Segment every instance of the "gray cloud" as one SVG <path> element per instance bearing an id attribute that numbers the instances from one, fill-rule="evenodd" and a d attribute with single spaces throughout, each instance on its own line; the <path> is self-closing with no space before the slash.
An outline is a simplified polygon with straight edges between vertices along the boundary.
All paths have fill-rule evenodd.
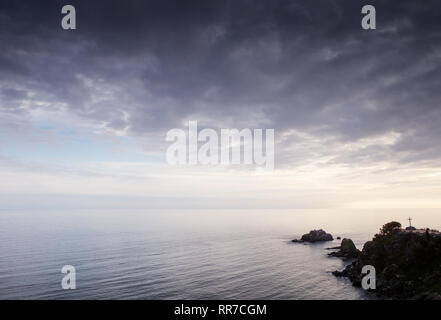
<path id="1" fill-rule="evenodd" d="M 137 136 L 160 135 L 190 119 L 197 119 L 210 126 L 261 127 L 275 128 L 279 136 L 294 128 L 324 141 L 317 150 L 307 150 L 304 157 L 334 155 L 333 161 L 353 163 L 386 160 L 406 162 L 439 161 L 441 154 L 439 150 L 441 111 L 439 104 L 441 96 L 441 6 L 438 1 L 368 1 L 377 8 L 377 31 L 363 31 L 360 26 L 362 1 L 337 0 L 293 1 L 272 1 L 70 1 L 77 9 L 77 31 L 63 31 L 60 26 L 62 1 L 3 1 L 0 5 L 0 108 L 1 112 L 25 115 L 30 109 L 67 107 L 68 111 L 116 130 L 128 129 L 128 133 Z M 401 136 L 394 145 L 374 146 L 342 155 L 335 155 L 335 146 L 396 131 Z M 278 162 L 286 164 L 293 163 L 299 141 L 290 140 L 278 145 Z"/>

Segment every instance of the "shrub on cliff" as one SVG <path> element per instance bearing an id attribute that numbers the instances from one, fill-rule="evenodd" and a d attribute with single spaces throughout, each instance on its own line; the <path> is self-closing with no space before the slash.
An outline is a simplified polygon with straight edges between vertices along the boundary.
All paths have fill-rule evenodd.
<path id="1" fill-rule="evenodd" d="M 394 234 L 399 231 L 401 230 L 401 225 L 399 222 L 393 221 L 392 222 L 386 223 L 380 230 L 380 234 L 383 235 L 389 235 Z"/>

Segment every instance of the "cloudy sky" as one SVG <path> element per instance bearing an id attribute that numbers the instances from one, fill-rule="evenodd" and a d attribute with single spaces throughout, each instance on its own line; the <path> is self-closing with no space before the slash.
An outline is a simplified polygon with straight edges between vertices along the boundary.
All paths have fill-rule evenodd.
<path id="1" fill-rule="evenodd" d="M 111 206 L 151 208 L 311 208 L 352 207 L 441 208 L 441 3 L 436 0 L 369 1 L 347 0 L 163 1 L 32 1 L 0 0 L 0 206 L 5 207 L 30 206 Z M 190 120 L 196 120 L 203 128 L 275 128 L 275 171 L 264 174 L 243 167 L 169 166 L 165 160 L 167 130 L 184 127 Z M 61 29 L 61 7 L 66 4 L 74 5 L 77 13 L 77 30 Z M 374 5 L 377 12 L 377 30 L 361 29 L 361 8 L 366 4 Z"/>

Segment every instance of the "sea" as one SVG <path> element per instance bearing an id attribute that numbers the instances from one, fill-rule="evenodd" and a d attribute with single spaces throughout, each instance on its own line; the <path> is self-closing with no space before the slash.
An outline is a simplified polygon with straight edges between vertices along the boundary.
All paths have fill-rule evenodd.
<path id="1" fill-rule="evenodd" d="M 343 269 L 350 261 L 328 256 L 328 247 L 338 246 L 340 242 L 336 237 L 349 238 L 360 248 L 377 233 L 382 225 L 393 220 L 406 224 L 410 215 L 417 227 L 441 228 L 440 209 L 338 209 L 214 210 L 146 210 L 124 211 L 120 209 L 71 211 L 67 209 L 35 210 L 0 210 L 0 299 L 245 299 L 333 300 L 376 299 L 372 294 L 352 286 L 347 279 L 334 277 L 330 272 Z M 335 241 L 313 244 L 292 243 L 291 240 L 311 230 L 320 228 L 332 234 Z M 63 289 L 62 280 L 66 275 L 61 270 L 66 265 L 75 267 L 75 289 Z"/>

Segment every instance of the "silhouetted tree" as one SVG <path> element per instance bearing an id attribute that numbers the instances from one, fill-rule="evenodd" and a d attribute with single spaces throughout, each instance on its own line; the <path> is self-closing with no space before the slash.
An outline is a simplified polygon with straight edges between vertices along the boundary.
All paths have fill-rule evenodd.
<path id="1" fill-rule="evenodd" d="M 383 235 L 388 235 L 393 234 L 400 230 L 401 229 L 401 225 L 399 222 L 393 221 L 383 225 L 383 226 L 380 230 L 380 234 Z"/>

